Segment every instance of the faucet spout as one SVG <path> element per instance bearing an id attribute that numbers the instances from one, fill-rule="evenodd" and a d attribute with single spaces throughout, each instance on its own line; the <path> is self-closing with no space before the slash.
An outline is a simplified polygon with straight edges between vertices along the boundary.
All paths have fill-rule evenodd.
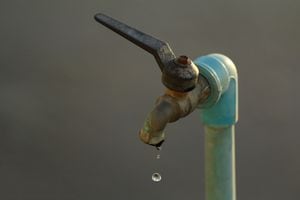
<path id="1" fill-rule="evenodd" d="M 140 129 L 139 136 L 144 143 L 158 147 L 164 142 L 165 138 L 165 134 L 164 130 L 168 123 L 176 122 L 177 120 L 186 116 L 192 112 L 200 105 L 205 102 L 210 93 L 210 89 L 208 83 L 204 77 L 200 75 L 197 83 L 194 89 L 188 92 L 179 92 L 167 89 L 165 93 L 157 99 L 154 107 L 152 111 L 148 115 L 141 130 Z"/>

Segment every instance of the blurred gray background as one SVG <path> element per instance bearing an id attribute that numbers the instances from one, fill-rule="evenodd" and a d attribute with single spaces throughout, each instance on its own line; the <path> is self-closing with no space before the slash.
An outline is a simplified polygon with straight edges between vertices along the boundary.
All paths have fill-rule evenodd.
<path id="1" fill-rule="evenodd" d="M 230 57 L 238 67 L 240 88 L 240 120 L 236 128 L 237 174 L 238 200 L 268 200 L 299 199 L 300 173 L 299 96 L 300 1 L 294 0 L 196 0 L 177 1 L 139 0 L 118 1 L 114 0 L 47 0 L 13 0 L 0 2 L 0 142 L 0 200 L 87 200 L 100 199 L 107 200 L 126 199 L 161 200 L 204 199 L 203 144 L 203 127 L 200 122 L 198 111 L 167 127 L 168 137 L 158 163 L 155 159 L 155 150 L 139 141 L 137 134 L 156 98 L 165 91 L 160 80 L 160 70 L 152 56 L 94 21 L 93 14 L 103 12 L 169 43 L 177 55 L 185 54 L 193 58 L 210 53 L 222 53 Z M 156 171 L 162 172 L 163 181 L 157 185 L 151 181 L 151 174 Z"/>

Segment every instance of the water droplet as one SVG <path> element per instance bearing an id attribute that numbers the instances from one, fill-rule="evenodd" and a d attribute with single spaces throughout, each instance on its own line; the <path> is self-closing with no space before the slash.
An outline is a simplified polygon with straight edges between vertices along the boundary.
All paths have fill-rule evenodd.
<path id="1" fill-rule="evenodd" d="M 162 150 L 162 146 L 156 146 L 156 148 L 158 151 Z"/>
<path id="2" fill-rule="evenodd" d="M 156 157 L 156 159 L 160 159 L 160 154 L 157 154 Z"/>
<path id="3" fill-rule="evenodd" d="M 156 172 L 157 173 L 153 173 L 152 176 L 152 180 L 155 182 L 160 182 L 162 178 L 160 174 Z"/>

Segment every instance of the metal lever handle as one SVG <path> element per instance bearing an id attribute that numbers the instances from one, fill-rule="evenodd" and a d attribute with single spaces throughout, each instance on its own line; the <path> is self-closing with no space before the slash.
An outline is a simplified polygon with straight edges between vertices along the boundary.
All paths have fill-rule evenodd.
<path id="1" fill-rule="evenodd" d="M 195 88 L 198 80 L 199 71 L 195 64 L 186 56 L 181 56 L 177 59 L 176 57 L 168 44 L 142 32 L 131 27 L 110 17 L 100 13 L 95 15 L 96 22 L 97 21 L 123 37 L 128 40 L 145 50 L 154 56 L 162 72 L 162 81 L 165 86 L 171 90 L 179 92 L 186 92 L 190 91 Z"/>
<path id="2" fill-rule="evenodd" d="M 100 13 L 95 15 L 95 20 L 130 41 L 148 52 L 154 56 L 161 70 L 162 72 L 164 68 L 171 60 L 173 60 L 176 58 L 168 43 L 159 40 L 153 37 L 133 28 L 106 15 Z"/>

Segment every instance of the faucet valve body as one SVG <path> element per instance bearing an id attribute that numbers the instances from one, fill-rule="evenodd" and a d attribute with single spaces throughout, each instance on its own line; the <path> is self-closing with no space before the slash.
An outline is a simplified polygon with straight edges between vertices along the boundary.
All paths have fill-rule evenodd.
<path id="1" fill-rule="evenodd" d="M 166 136 L 164 130 L 167 124 L 177 121 L 177 120 L 186 116 L 195 110 L 198 106 L 200 104 L 204 103 L 208 97 L 210 92 L 210 89 L 206 80 L 203 76 L 199 76 L 198 81 L 193 90 L 186 92 L 179 92 L 167 89 L 164 95 L 160 96 L 156 101 L 155 105 L 152 111 L 148 115 L 141 130 L 140 129 L 139 135 L 140 139 L 145 143 L 155 146 L 160 146 L 165 139 Z"/>

